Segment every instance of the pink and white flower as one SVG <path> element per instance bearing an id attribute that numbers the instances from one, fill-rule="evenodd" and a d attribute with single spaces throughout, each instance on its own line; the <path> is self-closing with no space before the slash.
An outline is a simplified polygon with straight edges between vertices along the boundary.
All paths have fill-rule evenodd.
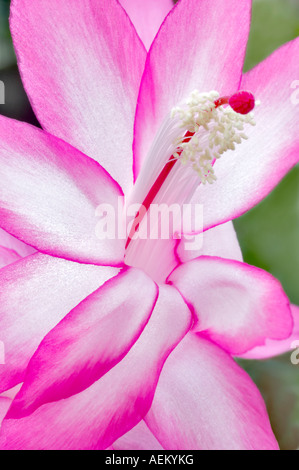
<path id="1" fill-rule="evenodd" d="M 0 117 L 0 213 L 2 230 L 17 238 L 9 241 L 34 252 L 17 252 L 20 256 L 1 270 L 0 338 L 5 344 L 5 364 L 0 366 L 0 393 L 23 383 L 16 395 L 0 398 L 4 415 L 0 436 L 2 449 L 107 449 L 274 449 L 278 448 L 261 395 L 247 374 L 235 363 L 233 356 L 268 354 L 264 350 L 291 336 L 299 315 L 292 316 L 289 303 L 278 281 L 266 272 L 244 263 L 231 220 L 260 202 L 298 161 L 297 108 L 291 103 L 289 86 L 298 70 L 298 39 L 284 46 L 249 73 L 241 75 L 250 24 L 251 0 L 180 0 L 172 10 L 170 0 L 141 2 L 155 20 L 146 27 L 135 0 L 104 0 L 65 1 L 55 0 L 12 0 L 11 28 L 23 83 L 43 129 Z M 97 239 L 95 232 L 95 210 L 100 203 L 108 203 L 115 208 L 125 192 L 127 201 L 167 203 L 201 202 L 204 208 L 204 246 L 190 254 L 183 240 Z M 255 110 L 256 126 L 251 115 L 243 120 L 227 105 L 229 97 L 237 98 L 239 90 L 250 90 L 262 103 Z M 156 183 L 170 159 L 176 163 L 160 185 Z M 213 141 L 211 159 L 199 159 Z M 149 52 L 145 48 L 124 8 L 128 11 Z M 196 117 L 189 113 L 195 99 Z M 237 124 L 233 135 L 228 119 Z M 158 191 L 149 199 L 153 187 Z M 193 230 L 200 230 L 195 220 Z M 218 141 L 214 131 L 221 133 Z"/>

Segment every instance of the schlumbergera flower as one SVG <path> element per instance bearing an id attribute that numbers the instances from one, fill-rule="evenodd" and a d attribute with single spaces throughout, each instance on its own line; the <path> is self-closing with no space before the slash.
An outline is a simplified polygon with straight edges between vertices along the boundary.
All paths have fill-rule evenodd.
<path id="1" fill-rule="evenodd" d="M 298 159 L 298 134 L 295 127 L 298 110 L 290 100 L 290 86 L 298 72 L 298 39 L 284 46 L 250 72 L 241 75 L 249 30 L 251 4 L 249 0 L 181 0 L 174 8 L 169 0 L 149 1 L 83 0 L 77 2 L 54 0 L 12 0 L 11 29 L 23 83 L 43 130 L 2 117 L 0 121 L 0 204 L 2 265 L 10 264 L 1 269 L 0 338 L 5 346 L 5 363 L 0 368 L 2 426 L 0 435 L 2 449 L 274 449 L 278 448 L 261 395 L 247 374 L 235 363 L 234 356 L 265 357 L 285 349 L 298 328 L 296 306 L 291 308 L 279 282 L 266 272 L 242 262 L 242 257 L 231 220 L 248 210 L 268 194 Z M 183 223 L 181 239 L 141 239 L 136 236 L 147 219 L 152 204 L 202 204 L 204 217 L 203 247 L 189 251 Z M 120 199 L 126 204 L 142 204 L 144 215 L 134 220 L 127 238 L 96 237 L 97 206 L 108 203 L 117 213 Z M 199 218 L 191 222 L 197 240 L 202 227 Z M 253 109 L 256 99 L 261 103 Z"/>

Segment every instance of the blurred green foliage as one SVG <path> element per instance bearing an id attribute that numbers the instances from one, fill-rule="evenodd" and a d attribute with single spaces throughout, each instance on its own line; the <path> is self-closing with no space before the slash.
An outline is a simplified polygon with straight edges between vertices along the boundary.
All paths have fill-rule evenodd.
<path id="1" fill-rule="evenodd" d="M 281 450 L 299 450 L 299 365 L 292 365 L 289 353 L 285 355 L 268 360 L 250 361 L 243 360 L 238 362 L 249 374 L 257 385 L 263 396 L 266 403 L 272 427 L 280 446 Z"/>
<path id="2" fill-rule="evenodd" d="M 251 28 L 244 68 L 245 71 L 250 69 L 259 62 L 284 43 L 290 41 L 299 35 L 299 0 L 254 0 L 252 11 L 252 19 Z"/>
<path id="3" fill-rule="evenodd" d="M 15 56 L 11 41 L 10 33 L 7 19 L 9 14 L 9 8 L 10 0 L 0 0 L 0 69 L 9 66 L 15 62 Z"/>
<path id="4" fill-rule="evenodd" d="M 299 168 L 297 165 L 284 179 L 276 189 L 261 203 L 242 217 L 235 221 L 235 225 L 245 261 L 258 266 L 270 272 L 281 281 L 287 294 L 292 302 L 299 305 Z"/>
<path id="5" fill-rule="evenodd" d="M 269 271 L 279 279 L 292 302 L 299 305 L 299 170 L 297 166 L 264 201 L 236 221 L 235 226 L 244 256 L 244 260 L 250 264 L 256 265 Z M 250 69 L 282 44 L 295 38 L 299 33 L 299 0 L 254 0 L 253 6 L 251 32 L 249 39 L 244 70 Z M 299 57 L 298 59 L 298 77 L 294 77 L 294 80 L 299 79 Z"/>
<path id="6" fill-rule="evenodd" d="M 299 305 L 299 168 L 297 165 L 266 199 L 253 209 L 234 222 L 245 261 L 268 271 L 280 280 L 287 294 L 292 302 Z M 299 365 L 293 365 L 290 360 L 290 352 L 282 356 L 264 361 L 238 361 L 243 368 L 250 374 L 260 390 L 265 400 L 273 429 L 281 449 L 299 449 Z M 265 58 L 273 51 L 286 42 L 293 39 L 299 35 L 299 0 L 255 0 L 253 6 L 251 30 L 244 69 L 248 70 Z M 298 59 L 298 76 L 293 79 L 299 79 L 299 56 Z"/>

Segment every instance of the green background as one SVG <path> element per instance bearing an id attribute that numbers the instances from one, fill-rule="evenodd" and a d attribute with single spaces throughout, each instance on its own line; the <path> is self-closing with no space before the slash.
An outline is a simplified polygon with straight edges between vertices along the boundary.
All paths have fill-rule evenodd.
<path id="1" fill-rule="evenodd" d="M 263 202 L 243 216 L 235 221 L 235 226 L 245 261 L 267 270 L 280 280 L 291 301 L 299 306 L 299 165 L 290 172 L 273 192 Z M 252 377 L 260 389 L 265 399 L 273 428 L 282 449 L 299 449 L 299 366 L 291 365 L 289 353 L 285 355 L 268 361 L 239 361 Z M 244 69 L 248 70 L 266 57 L 279 46 L 299 35 L 299 0 L 254 0 L 251 30 Z M 0 113 L 37 124 L 21 85 L 9 34 L 8 23 L 9 0 L 0 0 L 0 78 L 7 85 L 6 106 L 0 105 Z M 299 81 L 299 57 L 298 60 L 298 76 L 292 78 Z"/>

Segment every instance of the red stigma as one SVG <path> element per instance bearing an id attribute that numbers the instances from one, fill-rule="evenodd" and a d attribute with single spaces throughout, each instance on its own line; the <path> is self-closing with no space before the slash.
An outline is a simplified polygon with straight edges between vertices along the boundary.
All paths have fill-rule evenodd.
<path id="1" fill-rule="evenodd" d="M 255 106 L 255 99 L 252 93 L 245 91 L 239 91 L 233 95 L 229 98 L 228 103 L 234 111 L 238 113 L 243 115 L 247 114 L 253 110 Z"/>

